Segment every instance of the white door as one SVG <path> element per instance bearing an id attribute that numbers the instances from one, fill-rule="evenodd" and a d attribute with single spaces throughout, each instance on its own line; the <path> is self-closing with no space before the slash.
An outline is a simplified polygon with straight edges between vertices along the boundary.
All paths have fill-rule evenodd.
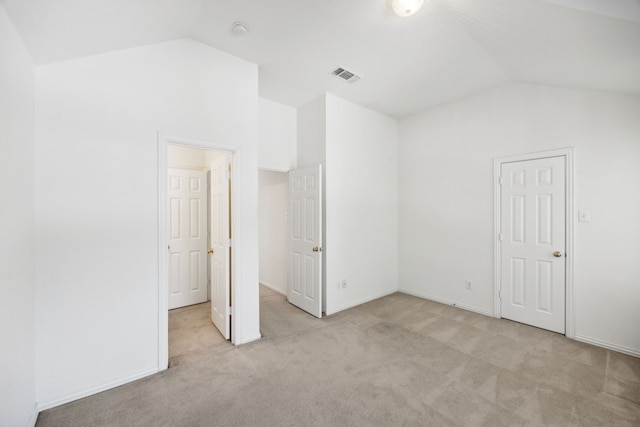
<path id="1" fill-rule="evenodd" d="M 230 307 L 231 303 L 230 298 L 230 248 L 231 244 L 230 225 L 230 175 L 229 162 L 225 154 L 211 163 L 210 183 L 211 247 L 212 252 L 211 263 L 211 320 L 225 338 L 230 340 Z"/>
<path id="2" fill-rule="evenodd" d="M 565 333 L 565 169 L 564 156 L 501 164 L 501 234 L 499 240 L 501 247 L 501 311 L 502 317 L 560 333 Z"/>
<path id="3" fill-rule="evenodd" d="M 207 196 L 206 173 L 202 171 L 169 168 L 168 173 L 169 262 L 169 309 L 206 302 L 207 298 L 207 233 L 206 212 Z"/>
<path id="4" fill-rule="evenodd" d="M 322 166 L 318 165 L 313 167 L 291 171 L 289 175 L 289 253 L 288 298 L 289 302 L 317 317 L 322 317 L 322 176 Z"/>

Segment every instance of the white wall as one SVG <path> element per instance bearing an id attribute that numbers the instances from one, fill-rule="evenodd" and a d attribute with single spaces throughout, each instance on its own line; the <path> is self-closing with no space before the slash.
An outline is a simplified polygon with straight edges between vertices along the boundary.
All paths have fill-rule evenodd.
<path id="1" fill-rule="evenodd" d="M 400 289 L 410 293 L 458 304 L 483 312 L 493 312 L 493 178 L 492 161 L 496 157 L 575 146 L 575 200 L 574 277 L 576 337 L 640 355 L 640 269 L 638 245 L 640 241 L 640 96 L 564 89 L 522 84 L 508 84 L 470 98 L 429 110 L 401 121 L 399 157 Z M 577 209 L 591 210 L 591 223 L 577 222 Z M 473 291 L 464 290 L 464 280 L 473 281 Z"/>
<path id="2" fill-rule="evenodd" d="M 296 168 L 297 160 L 297 109 L 262 98 L 259 98 L 259 136 L 258 157 L 260 169 L 259 178 L 259 241 L 260 283 L 283 294 L 287 294 L 287 270 L 288 230 L 285 215 L 288 209 L 288 176 L 285 172 Z"/>
<path id="3" fill-rule="evenodd" d="M 395 120 L 327 93 L 298 110 L 298 167 L 305 167 L 320 163 L 324 165 L 323 194 L 324 200 L 323 227 L 325 240 L 323 246 L 324 311 L 328 315 L 396 291 L 398 274 L 397 209 L 397 160 L 398 124 Z M 347 280 L 347 287 L 338 289 L 343 280 Z"/>
<path id="4" fill-rule="evenodd" d="M 326 168 L 325 162 L 326 152 L 326 99 L 324 95 L 297 109 L 297 147 L 296 151 L 297 161 L 297 168 L 300 169 L 317 165 L 321 165 Z M 322 211 L 322 222 L 323 236 L 326 229 L 326 170 L 323 170 L 322 189 L 323 206 Z M 322 270 L 323 284 L 322 309 L 326 312 L 326 287 L 324 284 L 326 277 L 326 256 L 323 260 Z"/>
<path id="5" fill-rule="evenodd" d="M 200 169 L 207 169 L 206 155 L 207 151 L 201 149 L 177 145 L 168 144 L 167 151 L 168 168 L 175 168 Z"/>
<path id="6" fill-rule="evenodd" d="M 326 226 L 325 230 L 326 290 L 326 313 L 331 314 L 396 291 L 398 280 L 398 216 L 397 212 L 398 140 L 398 121 L 332 95 L 326 94 Z M 337 284 L 347 279 L 347 287 L 339 290 Z"/>
<path id="7" fill-rule="evenodd" d="M 257 127 L 258 123 L 257 66 L 190 40 L 180 40 L 43 66 L 36 69 L 36 171 L 37 295 L 36 306 L 38 402 L 47 407 L 154 372 L 159 368 L 158 353 L 158 133 L 242 146 L 241 198 L 235 201 L 240 217 L 242 255 L 236 264 L 243 272 L 234 297 L 241 303 L 240 326 L 233 331 L 242 343 L 259 337 L 257 223 Z"/>
<path id="8" fill-rule="evenodd" d="M 297 124 L 296 109 L 264 98 L 259 98 L 259 167 L 262 169 L 286 172 L 296 167 L 296 154 Z"/>
<path id="9" fill-rule="evenodd" d="M 258 206 L 259 240 L 259 275 L 260 283 L 282 294 L 287 295 L 288 253 L 288 223 L 287 219 L 288 205 L 288 174 L 282 172 L 259 170 L 259 202 Z"/>
<path id="10" fill-rule="evenodd" d="M 297 167 L 302 168 L 325 163 L 326 145 L 326 100 L 324 95 L 299 108 L 297 112 Z"/>
<path id="11" fill-rule="evenodd" d="M 37 414 L 35 404 L 35 298 L 34 165 L 34 68 L 32 60 L 2 6 L 0 7 L 0 196 L 2 200 L 0 211 L 0 300 L 0 335 L 2 343 L 0 354 L 0 426 L 20 426 L 33 425 Z"/>

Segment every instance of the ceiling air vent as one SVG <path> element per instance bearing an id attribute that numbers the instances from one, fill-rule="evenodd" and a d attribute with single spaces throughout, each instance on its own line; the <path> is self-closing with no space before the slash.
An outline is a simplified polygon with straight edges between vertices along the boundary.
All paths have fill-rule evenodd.
<path id="1" fill-rule="evenodd" d="M 361 78 L 361 77 L 353 72 L 347 70 L 341 67 L 332 71 L 331 74 L 338 78 L 351 83 L 355 82 Z"/>

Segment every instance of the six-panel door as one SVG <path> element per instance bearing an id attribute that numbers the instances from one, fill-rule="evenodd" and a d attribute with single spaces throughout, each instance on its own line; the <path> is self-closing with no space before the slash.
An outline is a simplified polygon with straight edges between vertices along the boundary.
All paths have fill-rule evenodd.
<path id="1" fill-rule="evenodd" d="M 207 224 L 206 219 L 207 187 L 205 173 L 201 171 L 169 168 L 168 176 L 169 262 L 169 309 L 205 302 L 207 298 Z"/>
<path id="2" fill-rule="evenodd" d="M 501 246 L 501 315 L 505 318 L 561 333 L 565 333 L 565 175 L 564 156 L 502 164 L 501 173 L 501 233 L 499 241 Z"/>
<path id="3" fill-rule="evenodd" d="M 289 302 L 317 317 L 322 317 L 322 220 L 322 174 L 321 165 L 308 168 L 291 171 L 289 178 L 289 252 L 288 298 Z"/>

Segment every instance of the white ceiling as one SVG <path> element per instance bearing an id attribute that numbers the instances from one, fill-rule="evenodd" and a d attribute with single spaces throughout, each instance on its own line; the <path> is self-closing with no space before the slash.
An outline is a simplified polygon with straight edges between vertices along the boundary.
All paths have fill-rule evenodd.
<path id="1" fill-rule="evenodd" d="M 395 16 L 385 0 L 0 0 L 19 31 L 38 65 L 178 38 L 189 37 L 260 65 L 260 96 L 298 108 L 326 91 L 394 117 L 402 117 L 508 81 L 516 81 L 568 87 L 640 93 L 640 0 L 426 0 L 423 9 L 409 18 Z M 338 66 L 348 68 L 364 77 L 356 83 L 342 82 L 328 73 Z M 245 37 L 233 36 L 230 24 L 239 20 L 248 24 L 250 31 Z"/>

